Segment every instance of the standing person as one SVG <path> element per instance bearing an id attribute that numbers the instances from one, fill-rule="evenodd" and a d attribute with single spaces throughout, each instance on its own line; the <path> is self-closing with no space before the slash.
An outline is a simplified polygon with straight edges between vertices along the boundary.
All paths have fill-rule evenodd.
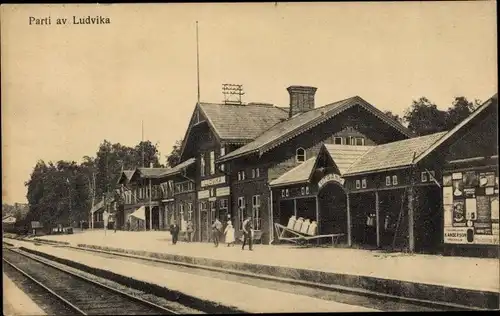
<path id="1" fill-rule="evenodd" d="M 174 245 L 177 243 L 178 236 L 179 232 L 179 227 L 175 222 L 171 225 L 170 230 L 170 232 L 172 237 L 172 241 Z"/>
<path id="2" fill-rule="evenodd" d="M 219 243 L 219 240 L 222 229 L 222 223 L 218 220 L 220 219 L 216 218 L 212 226 L 213 239 L 215 247 L 218 247 Z"/>
<path id="3" fill-rule="evenodd" d="M 228 220 L 227 225 L 224 231 L 225 237 L 225 243 L 226 241 L 228 248 L 230 245 L 234 245 L 235 237 L 235 230 L 233 226 L 232 225 L 231 221 L 229 221 Z"/>
<path id="4" fill-rule="evenodd" d="M 104 228 L 105 236 L 106 234 L 108 224 L 109 214 L 106 209 L 105 211 L 104 209 L 103 216 L 103 220 Z"/>
<path id="5" fill-rule="evenodd" d="M 252 251 L 252 230 L 253 226 L 252 225 L 252 221 L 250 216 L 247 216 L 247 217 L 243 223 L 243 230 L 244 238 L 242 248 L 243 251 L 248 240 L 249 250 Z"/>
<path id="6" fill-rule="evenodd" d="M 187 228 L 188 242 L 192 242 L 192 240 L 194 232 L 194 226 L 191 220 L 189 220 L 187 224 Z"/>

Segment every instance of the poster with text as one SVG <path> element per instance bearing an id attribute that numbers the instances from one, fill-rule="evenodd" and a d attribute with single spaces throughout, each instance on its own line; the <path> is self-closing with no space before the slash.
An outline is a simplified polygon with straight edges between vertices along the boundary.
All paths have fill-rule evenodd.
<path id="1" fill-rule="evenodd" d="M 453 187 L 449 186 L 447 187 L 443 187 L 443 204 L 449 204 L 449 205 L 453 204 Z"/>

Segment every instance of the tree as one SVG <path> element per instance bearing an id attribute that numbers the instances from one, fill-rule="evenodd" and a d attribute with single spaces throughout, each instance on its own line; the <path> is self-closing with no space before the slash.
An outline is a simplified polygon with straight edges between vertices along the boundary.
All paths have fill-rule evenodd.
<path id="1" fill-rule="evenodd" d="M 408 128 L 417 135 L 421 136 L 439 132 L 446 129 L 446 112 L 438 109 L 437 106 L 425 97 L 422 97 L 416 101 L 414 100 L 410 108 L 406 110 L 403 119 L 408 124 Z"/>
<path id="2" fill-rule="evenodd" d="M 171 168 L 177 166 L 175 165 L 179 164 L 180 160 L 181 150 L 183 141 L 182 139 L 176 141 L 170 154 L 166 156 L 167 164 Z"/>
<path id="3" fill-rule="evenodd" d="M 152 162 L 154 168 L 160 167 L 158 149 L 156 145 L 154 145 L 149 141 L 141 141 L 135 148 L 135 159 L 138 163 L 137 162 L 136 166 L 140 166 L 149 167 Z M 142 156 L 144 153 L 144 165 L 142 162 Z"/>
<path id="4" fill-rule="evenodd" d="M 404 121 L 402 117 L 401 117 L 397 114 L 393 114 L 392 111 L 385 111 L 384 114 L 398 122 L 403 125 Z"/>
<path id="5" fill-rule="evenodd" d="M 470 115 L 477 107 L 480 102 L 476 98 L 475 103 L 468 101 L 466 97 L 460 96 L 462 97 L 455 97 L 451 107 L 449 107 L 446 113 L 445 118 L 445 125 L 447 130 L 451 129 L 457 125 Z"/>

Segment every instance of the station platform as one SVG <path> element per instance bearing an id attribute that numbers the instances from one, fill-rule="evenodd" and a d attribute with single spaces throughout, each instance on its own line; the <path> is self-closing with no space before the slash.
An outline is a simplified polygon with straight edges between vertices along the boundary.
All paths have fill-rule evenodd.
<path id="1" fill-rule="evenodd" d="M 3 273 L 3 315 L 7 316 L 38 315 L 48 315 L 42 309 L 11 280 Z"/>
<path id="2" fill-rule="evenodd" d="M 92 253 L 77 251 L 62 247 L 55 247 L 48 245 L 41 245 L 15 240 L 10 242 L 16 246 L 47 254 L 54 257 L 84 265 L 93 269 L 106 271 L 123 276 L 130 280 L 134 280 L 160 286 L 167 290 L 197 298 L 214 304 L 232 308 L 240 312 L 249 313 L 273 313 L 296 312 L 376 312 L 376 309 L 347 304 L 279 291 L 231 281 L 170 270 L 162 267 L 148 266 L 139 263 L 124 259 L 111 258 L 93 255 Z"/>
<path id="3" fill-rule="evenodd" d="M 476 258 L 400 253 L 386 253 L 379 251 L 339 248 L 298 247 L 294 245 L 254 245 L 254 251 L 241 250 L 241 246 L 227 247 L 222 243 L 217 248 L 211 243 L 188 243 L 180 241 L 175 245 L 170 242 L 170 232 L 156 231 L 133 232 L 125 231 L 111 231 L 95 230 L 71 235 L 44 236 L 42 239 L 69 243 L 70 245 L 125 253 L 162 259 L 270 275 L 325 284 L 336 284 L 376 291 L 382 290 L 411 297 L 426 299 L 441 297 L 445 300 L 465 304 L 469 301 L 470 305 L 489 295 L 485 300 L 491 300 L 491 296 L 500 293 L 500 263 L 498 259 L 486 258 Z"/>

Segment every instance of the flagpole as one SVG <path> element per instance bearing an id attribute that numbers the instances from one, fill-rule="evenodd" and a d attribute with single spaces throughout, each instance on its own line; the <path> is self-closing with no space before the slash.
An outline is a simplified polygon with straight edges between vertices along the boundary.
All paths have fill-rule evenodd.
<path id="1" fill-rule="evenodd" d="M 198 21 L 196 21 L 196 47 L 197 65 L 197 98 L 198 104 L 200 101 L 200 83 L 199 64 L 199 46 L 198 27 Z"/>

